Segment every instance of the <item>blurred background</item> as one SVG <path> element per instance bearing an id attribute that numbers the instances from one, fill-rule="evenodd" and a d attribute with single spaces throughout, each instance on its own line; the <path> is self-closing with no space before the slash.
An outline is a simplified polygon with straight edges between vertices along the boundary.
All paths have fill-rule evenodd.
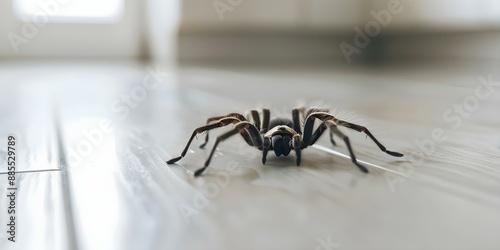
<path id="1" fill-rule="evenodd" d="M 432 1 L 428 0 L 415 1 L 405 0 L 396 1 L 334 0 L 276 0 L 263 2 L 238 0 L 224 1 L 167 1 L 153 0 L 143 1 L 121 0 L 94 1 L 64 0 L 57 1 L 29 0 L 10 1 L 4 0 L 0 2 L 1 15 L 0 31 L 4 37 L 0 42 L 0 56 L 2 60 L 25 59 L 123 59 L 139 60 L 157 58 L 185 62 L 243 61 L 262 62 L 275 61 L 281 63 L 287 62 L 316 61 L 346 63 L 345 55 L 339 46 L 343 42 L 353 45 L 357 27 L 366 34 L 365 27 L 369 26 L 373 33 L 368 46 L 352 56 L 352 63 L 421 60 L 453 60 L 496 59 L 500 56 L 494 46 L 498 43 L 498 31 L 500 23 L 500 4 L 493 0 Z M 394 10 L 388 17 L 383 12 L 389 11 L 390 4 L 394 4 Z M 370 25 L 373 20 L 378 25 Z"/>
<path id="2" fill-rule="evenodd" d="M 6 225 L 7 151 L 3 143 L 10 134 L 17 138 L 18 241 L 12 244 L 3 226 L 0 232 L 0 249 L 382 249 L 500 249 L 500 171 L 499 96 L 500 36 L 500 2 L 496 0 L 229 0 L 192 1 L 184 0 L 0 0 L 0 223 Z M 260 164 L 260 152 L 234 137 L 219 145 L 211 165 L 202 178 L 193 178 L 193 172 L 202 165 L 208 154 L 195 139 L 186 157 L 173 166 L 164 162 L 178 155 L 195 127 L 203 125 L 208 117 L 260 107 L 270 108 L 273 115 L 288 116 L 296 105 L 317 105 L 331 107 L 333 115 L 368 127 L 387 148 L 406 154 L 402 159 L 388 156 L 357 132 L 347 131 L 357 156 L 371 171 L 367 176 L 354 168 L 340 139 L 334 148 L 326 136 L 304 151 L 301 168 L 295 166 L 294 155 L 282 160 L 270 155 L 267 165 Z"/>

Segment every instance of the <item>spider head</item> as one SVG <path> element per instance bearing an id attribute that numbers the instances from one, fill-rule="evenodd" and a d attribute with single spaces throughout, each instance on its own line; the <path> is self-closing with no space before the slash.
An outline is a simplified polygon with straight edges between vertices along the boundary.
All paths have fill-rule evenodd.
<path id="1" fill-rule="evenodd" d="M 276 134 L 272 136 L 272 146 L 275 153 L 278 157 L 282 155 L 287 156 L 288 156 L 291 151 L 292 147 L 291 146 L 291 136 L 287 134 Z"/>

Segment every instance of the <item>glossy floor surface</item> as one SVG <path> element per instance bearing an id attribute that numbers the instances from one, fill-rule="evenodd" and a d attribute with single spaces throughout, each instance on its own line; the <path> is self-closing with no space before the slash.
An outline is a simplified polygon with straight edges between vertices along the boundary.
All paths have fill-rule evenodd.
<path id="1" fill-rule="evenodd" d="M 181 66 L 174 70 L 134 63 L 113 63 L 5 62 L 0 64 L 0 196 L 0 249 L 228 249 L 500 249 L 500 110 L 500 75 L 493 65 L 417 65 L 351 68 L 327 66 Z M 184 158 L 174 165 L 166 165 L 165 161 L 180 154 L 194 128 L 204 125 L 208 117 L 260 107 L 269 107 L 273 116 L 288 116 L 296 105 L 330 106 L 332 114 L 342 119 L 367 126 L 388 149 L 405 153 L 404 157 L 396 158 L 384 153 L 365 135 L 351 130 L 343 130 L 350 138 L 357 157 L 370 170 L 369 174 L 362 173 L 350 162 L 345 144 L 337 138 L 337 146 L 331 145 L 327 133 L 312 147 L 304 149 L 301 167 L 296 167 L 294 153 L 286 158 L 269 155 L 266 165 L 261 165 L 261 151 L 248 146 L 240 137 L 229 138 L 218 146 L 209 169 L 201 177 L 193 178 L 193 172 L 203 165 L 217 136 L 230 128 L 214 130 L 206 150 L 199 149 L 205 135 L 199 135 Z M 8 242 L 7 226 L 8 220 L 7 139 L 10 134 L 16 138 L 16 243 Z"/>

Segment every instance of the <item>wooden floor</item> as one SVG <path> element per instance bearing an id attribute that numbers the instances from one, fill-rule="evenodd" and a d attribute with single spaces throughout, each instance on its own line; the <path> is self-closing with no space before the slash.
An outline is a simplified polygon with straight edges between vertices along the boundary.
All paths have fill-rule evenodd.
<path id="1" fill-rule="evenodd" d="M 495 64 L 459 64 L 407 65 L 353 68 L 325 66 L 184 66 L 171 70 L 133 63 L 112 63 L 2 62 L 0 66 L 0 226 L 0 249 L 215 249 L 463 249 L 500 249 L 500 83 L 500 75 Z M 278 158 L 270 154 L 267 164 L 262 166 L 260 151 L 247 146 L 241 138 L 230 138 L 217 148 L 211 166 L 202 177 L 194 178 L 192 173 L 202 165 L 210 151 L 197 148 L 204 137 L 200 135 L 184 158 L 175 165 L 164 164 L 166 160 L 179 155 L 193 129 L 204 124 L 207 117 L 259 107 L 270 107 L 272 115 L 289 116 L 291 109 L 300 104 L 327 105 L 340 118 L 367 126 L 388 149 L 405 153 L 404 158 L 396 158 L 381 152 L 371 140 L 358 132 L 346 130 L 358 158 L 370 170 L 369 174 L 362 173 L 350 162 L 345 145 L 339 140 L 334 148 L 325 135 L 315 146 L 303 151 L 303 164 L 297 168 L 294 155 Z M 14 135 L 17 142 L 16 243 L 9 242 L 8 225 L 7 138 Z M 216 136 L 226 129 L 211 133 L 210 149 Z"/>

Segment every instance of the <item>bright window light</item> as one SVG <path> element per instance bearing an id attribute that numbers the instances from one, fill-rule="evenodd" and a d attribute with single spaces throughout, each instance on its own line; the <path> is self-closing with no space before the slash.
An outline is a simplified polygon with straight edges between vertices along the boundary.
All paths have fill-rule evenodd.
<path id="1" fill-rule="evenodd" d="M 14 11 L 21 20 L 31 22 L 47 22 L 70 23 L 107 22 L 115 22 L 122 16 L 123 8 L 123 0 L 17 0 L 12 2 L 14 3 Z"/>

